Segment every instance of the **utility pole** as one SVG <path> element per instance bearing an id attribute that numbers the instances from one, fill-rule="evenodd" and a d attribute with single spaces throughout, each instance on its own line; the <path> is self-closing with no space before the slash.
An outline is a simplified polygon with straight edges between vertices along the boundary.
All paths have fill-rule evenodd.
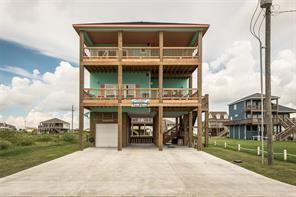
<path id="1" fill-rule="evenodd" d="M 74 132 L 73 127 L 73 121 L 74 109 L 74 105 L 72 105 L 72 111 L 71 109 L 72 113 L 72 117 L 71 124 L 71 128 L 72 132 Z"/>
<path id="2" fill-rule="evenodd" d="M 268 160 L 268 165 L 272 165 L 273 163 L 273 144 L 272 146 L 273 140 L 273 125 L 272 121 L 271 100 L 271 12 L 272 0 L 261 0 L 261 8 L 265 8 L 266 10 L 265 15 L 266 13 L 265 20 L 265 87 L 265 108 L 266 114 L 265 112 L 265 117 L 267 136 L 267 140 Z"/>

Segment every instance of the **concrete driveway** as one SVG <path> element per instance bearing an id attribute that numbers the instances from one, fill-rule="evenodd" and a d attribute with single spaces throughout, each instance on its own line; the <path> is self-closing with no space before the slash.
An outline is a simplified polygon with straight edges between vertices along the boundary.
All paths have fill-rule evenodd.
<path id="1" fill-rule="evenodd" d="M 161 153 L 155 148 L 139 148 L 134 147 L 124 149 L 121 153 L 114 149 L 102 149 L 90 148 L 83 151 L 74 153 L 4 178 L 0 179 L 0 196 L 93 196 L 228 196 L 296 196 L 296 187 L 267 178 L 215 157 L 203 152 L 198 152 L 194 149 L 186 148 L 165 149 Z"/>

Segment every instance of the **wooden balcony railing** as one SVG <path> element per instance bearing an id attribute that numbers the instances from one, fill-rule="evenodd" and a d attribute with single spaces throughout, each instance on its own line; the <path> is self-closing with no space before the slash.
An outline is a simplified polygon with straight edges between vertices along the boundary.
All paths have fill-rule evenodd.
<path id="1" fill-rule="evenodd" d="M 163 51 L 163 55 L 165 59 L 194 59 L 198 58 L 198 51 L 196 47 L 164 47 Z"/>
<path id="2" fill-rule="evenodd" d="M 122 59 L 159 59 L 160 57 L 160 48 L 158 47 L 123 47 L 122 52 Z M 198 49 L 195 47 L 164 47 L 163 50 L 163 58 L 166 59 L 197 59 L 198 57 Z M 119 54 L 119 51 L 117 47 L 85 47 L 84 50 L 84 57 L 86 58 L 109 59 L 117 59 Z"/>
<path id="3" fill-rule="evenodd" d="M 123 88 L 122 91 L 122 99 L 159 99 L 160 97 L 160 93 L 159 88 Z M 162 96 L 163 100 L 197 100 L 197 89 L 193 88 L 163 88 L 163 92 Z M 83 91 L 85 100 L 86 99 L 97 99 L 101 100 L 116 99 L 118 98 L 118 88 L 104 88 L 96 89 L 84 88 Z"/>
<path id="4" fill-rule="evenodd" d="M 84 57 L 87 58 L 92 58 L 109 59 L 117 59 L 118 57 L 118 48 L 116 47 L 85 47 L 84 50 Z"/>
<path id="5" fill-rule="evenodd" d="M 246 110 L 261 110 L 261 105 L 252 105 L 254 106 L 250 105 L 247 105 Z M 277 106 L 273 104 L 272 106 L 272 110 L 277 110 Z"/>
<path id="6" fill-rule="evenodd" d="M 159 47 L 124 47 L 123 50 L 123 59 L 146 59 L 144 58 L 151 59 L 158 59 L 160 56 L 160 52 Z"/>

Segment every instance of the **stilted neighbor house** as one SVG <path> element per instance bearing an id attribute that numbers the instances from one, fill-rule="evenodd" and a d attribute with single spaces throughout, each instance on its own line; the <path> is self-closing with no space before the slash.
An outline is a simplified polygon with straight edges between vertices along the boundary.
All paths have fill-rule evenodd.
<path id="1" fill-rule="evenodd" d="M 203 116 L 207 125 L 208 109 L 208 96 L 202 94 L 202 40 L 209 26 L 205 24 L 165 23 L 137 22 L 130 23 L 105 23 L 77 24 L 73 25 L 80 38 L 80 93 L 79 124 L 81 149 L 83 149 L 83 142 L 82 137 L 84 109 L 90 110 L 90 127 L 91 137 L 95 147 L 116 147 L 120 150 L 130 144 L 135 143 L 154 143 L 161 151 L 164 144 L 176 138 L 185 145 L 192 147 L 194 142 L 193 126 L 196 119 L 198 127 L 197 149 L 202 150 L 202 140 L 203 130 L 205 134 L 205 144 L 207 144 L 207 126 L 203 128 L 202 119 Z M 162 118 L 175 118 L 176 126 L 165 131 Z M 86 70 L 90 73 L 90 88 L 84 88 L 84 74 Z M 193 81 L 193 72 L 197 69 L 196 81 Z M 194 82 L 198 88 L 193 88 Z"/>

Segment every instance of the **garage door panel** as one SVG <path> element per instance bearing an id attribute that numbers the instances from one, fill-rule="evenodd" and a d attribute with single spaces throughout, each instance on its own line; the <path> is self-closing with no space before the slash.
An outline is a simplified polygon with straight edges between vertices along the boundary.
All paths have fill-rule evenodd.
<path id="1" fill-rule="evenodd" d="M 117 124 L 96 124 L 96 147 L 117 147 L 118 137 L 118 128 Z"/>

